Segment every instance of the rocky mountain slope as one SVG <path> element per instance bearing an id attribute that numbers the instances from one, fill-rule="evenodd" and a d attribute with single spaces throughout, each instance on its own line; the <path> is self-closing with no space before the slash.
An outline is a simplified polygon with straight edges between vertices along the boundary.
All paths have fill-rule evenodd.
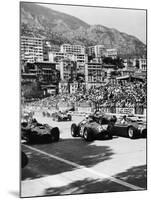
<path id="1" fill-rule="evenodd" d="M 32 36 L 41 37 L 49 39 L 53 44 L 57 44 L 59 45 L 65 43 L 78 44 L 82 44 L 88 46 L 99 44 L 103 44 L 107 48 L 117 48 L 119 53 L 125 55 L 136 55 L 141 56 L 146 53 L 146 45 L 141 42 L 140 40 L 133 36 L 117 31 L 119 30 L 109 28 L 101 25 L 90 25 L 75 17 L 38 5 L 31 3 L 21 3 L 21 35 L 25 35 Z"/>

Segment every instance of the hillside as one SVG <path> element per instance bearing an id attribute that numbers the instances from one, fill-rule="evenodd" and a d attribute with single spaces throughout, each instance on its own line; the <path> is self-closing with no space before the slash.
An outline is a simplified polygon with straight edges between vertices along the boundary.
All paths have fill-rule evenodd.
<path id="1" fill-rule="evenodd" d="M 109 28 L 101 25 L 90 25 L 77 18 L 48 8 L 38 5 L 31 3 L 21 3 L 21 35 L 25 35 L 32 36 L 41 37 L 49 39 L 53 44 L 61 45 L 62 43 L 81 44 L 88 46 L 99 44 L 104 44 L 106 48 L 117 48 L 120 54 L 127 55 L 140 55 L 145 54 L 146 49 L 146 45 L 141 42 L 140 40 L 133 36 L 117 31 L 119 30 Z"/>

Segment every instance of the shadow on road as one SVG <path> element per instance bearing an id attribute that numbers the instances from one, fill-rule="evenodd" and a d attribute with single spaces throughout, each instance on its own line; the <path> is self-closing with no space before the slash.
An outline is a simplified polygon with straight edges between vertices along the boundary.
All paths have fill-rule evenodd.
<path id="1" fill-rule="evenodd" d="M 59 142 L 55 143 L 39 145 L 33 145 L 32 147 L 36 148 L 40 150 L 67 160 L 86 167 L 91 167 L 99 163 L 112 158 L 113 152 L 111 148 L 107 146 L 97 146 L 93 144 L 95 143 L 89 143 L 84 141 L 80 138 L 77 138 L 73 139 L 68 139 L 60 140 Z M 28 164 L 22 171 L 22 180 L 29 179 L 33 179 L 42 177 L 50 175 L 54 175 L 65 172 L 75 170 L 76 168 L 77 167 L 62 162 L 55 159 L 31 150 L 26 147 L 23 146 L 22 149 L 27 155 L 29 159 L 29 163 Z"/>
<path id="2" fill-rule="evenodd" d="M 113 192 L 132 191 L 133 189 L 120 185 L 117 183 L 115 183 L 107 179 L 101 181 L 98 179 L 90 179 L 86 178 L 86 179 L 74 182 L 62 187 L 53 188 L 49 188 L 45 190 L 44 195 L 55 195 L 74 194 L 81 194 L 96 193 Z M 144 166 L 140 166 L 131 168 L 124 172 L 113 176 L 124 181 L 143 188 L 146 189 L 147 185 L 146 168 L 145 164 Z"/>

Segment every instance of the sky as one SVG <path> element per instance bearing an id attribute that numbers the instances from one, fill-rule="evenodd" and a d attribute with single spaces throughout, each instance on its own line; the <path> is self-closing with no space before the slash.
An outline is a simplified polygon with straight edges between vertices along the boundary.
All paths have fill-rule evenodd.
<path id="1" fill-rule="evenodd" d="M 146 11 L 144 10 L 124 9 L 96 7 L 73 6 L 65 5 L 43 4 L 40 5 L 42 5 L 49 8 L 74 16 L 82 20 L 91 25 L 98 24 L 106 26 L 109 28 L 114 28 L 120 31 L 120 32 L 124 32 L 131 35 L 135 36 L 139 39 L 144 43 L 146 43 Z"/>

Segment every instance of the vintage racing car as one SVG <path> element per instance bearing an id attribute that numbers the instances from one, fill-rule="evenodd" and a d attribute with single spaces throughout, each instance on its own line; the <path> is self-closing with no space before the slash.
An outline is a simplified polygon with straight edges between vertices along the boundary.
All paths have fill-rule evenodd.
<path id="1" fill-rule="evenodd" d="M 57 122 L 62 121 L 71 121 L 72 119 L 71 113 L 70 115 L 69 113 L 65 111 L 63 112 L 59 111 L 59 112 L 52 113 L 52 117 L 54 121 L 59 121 Z"/>
<path id="2" fill-rule="evenodd" d="M 83 138 L 87 141 L 93 141 L 95 139 L 112 139 L 112 135 L 110 130 L 112 129 L 112 119 L 108 119 L 108 118 L 104 116 L 100 116 L 90 115 L 83 120 L 77 125 L 73 123 L 71 126 L 71 134 L 73 137 L 77 137 L 79 136 Z"/>
<path id="3" fill-rule="evenodd" d="M 132 139 L 143 137 L 147 137 L 147 128 L 146 121 L 145 121 L 142 119 L 137 118 L 133 116 L 125 116 L 118 118 L 113 127 L 112 128 L 111 133 L 112 131 L 112 135 L 128 137 Z"/>
<path id="4" fill-rule="evenodd" d="M 31 121 L 23 122 L 21 124 L 21 129 L 22 139 L 29 143 L 44 143 L 55 142 L 59 141 L 60 133 L 59 128 L 57 127 L 52 127 L 47 124 L 42 124 L 38 123 L 36 119 L 32 119 Z"/>

